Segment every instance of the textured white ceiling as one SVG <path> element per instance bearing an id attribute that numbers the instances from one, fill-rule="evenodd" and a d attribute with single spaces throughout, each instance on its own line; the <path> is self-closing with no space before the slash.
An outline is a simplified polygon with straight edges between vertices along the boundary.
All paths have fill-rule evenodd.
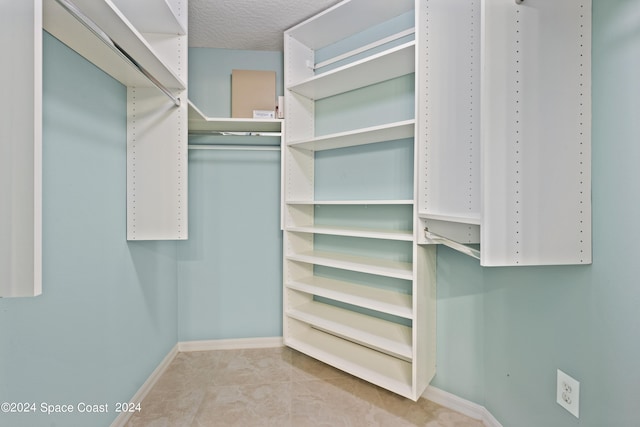
<path id="1" fill-rule="evenodd" d="M 281 51 L 283 47 L 283 31 L 323 10 L 339 2 L 339 0 L 189 0 L 189 47 L 227 48 L 232 49 Z"/>

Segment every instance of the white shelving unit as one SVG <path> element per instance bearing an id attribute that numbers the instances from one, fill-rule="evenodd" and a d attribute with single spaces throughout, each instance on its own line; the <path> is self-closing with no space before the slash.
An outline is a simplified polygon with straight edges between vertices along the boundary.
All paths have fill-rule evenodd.
<path id="1" fill-rule="evenodd" d="M 141 3 L 123 0 L 44 0 L 44 29 L 127 87 L 127 239 L 132 240 L 167 240 L 187 238 L 187 119 L 187 4 L 187 0 L 145 0 Z"/>
<path id="2" fill-rule="evenodd" d="M 0 297 L 38 296 L 42 290 L 42 139 L 42 0 L 25 1 L 3 2 L 0 30 L 0 44 L 3 54 L 3 64 L 0 68 L 0 76 L 6 83 L 7 97 L 0 107 L 0 198 Z"/>
<path id="3" fill-rule="evenodd" d="M 430 235 L 420 234 L 420 241 L 444 243 L 479 259 L 482 266 L 505 266 L 591 263 L 590 138 L 590 104 L 591 0 L 563 2 L 543 0 L 518 4 L 512 0 L 429 0 L 429 8 L 421 11 L 428 28 L 419 37 L 419 89 L 418 131 L 420 136 L 418 207 L 422 230 L 428 229 Z M 480 249 L 469 250 L 468 244 L 480 244 Z"/>
<path id="4" fill-rule="evenodd" d="M 189 131 L 202 132 L 243 132 L 247 133 L 252 132 L 281 132 L 283 119 L 257 119 L 229 118 L 211 117 L 207 116 L 190 101 L 188 102 L 188 121 Z"/>
<path id="5" fill-rule="evenodd" d="M 328 71 L 314 70 L 316 51 L 414 10 L 414 1 L 350 0 L 341 3 L 285 32 L 285 100 L 287 111 L 283 149 L 284 307 L 284 336 L 285 344 L 322 361 L 413 400 L 419 399 L 435 372 L 435 247 L 418 245 L 417 226 L 418 219 L 415 198 L 407 200 L 370 199 L 320 200 L 315 199 L 315 152 L 353 147 L 358 151 L 368 145 L 415 137 L 416 119 L 389 122 L 318 136 L 315 130 L 315 104 L 319 100 L 415 73 L 416 67 L 416 41 L 390 43 L 391 47 L 372 50 L 368 57 L 355 59 Z M 365 208 L 374 213 L 405 205 L 411 216 L 408 225 L 386 224 L 384 219 L 373 224 L 358 225 L 348 220 L 343 224 L 326 224 L 318 221 L 317 210 L 326 206 L 338 211 L 338 222 L 342 221 L 340 209 Z M 319 238 L 354 239 L 364 246 L 381 245 L 385 248 L 395 248 L 396 243 L 408 249 L 410 260 L 404 254 L 348 253 L 338 246 L 330 250 L 318 244 Z M 341 272 L 347 277 L 326 277 L 318 268 Z M 380 40 L 393 36 L 382 33 Z M 411 33 L 410 29 L 403 29 L 403 34 Z"/>

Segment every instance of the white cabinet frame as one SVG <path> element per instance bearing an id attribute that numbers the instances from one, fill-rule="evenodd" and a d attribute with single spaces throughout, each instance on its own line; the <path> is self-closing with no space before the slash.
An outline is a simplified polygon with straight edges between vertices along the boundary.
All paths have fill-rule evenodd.
<path id="1" fill-rule="evenodd" d="M 546 265 L 553 264 L 591 264 L 591 198 L 590 151 L 591 95 L 590 90 L 591 0 L 554 1 L 545 0 L 517 3 L 512 0 L 429 0 L 428 29 L 417 42 L 426 48 L 420 50 L 420 98 L 418 123 L 420 138 L 420 169 L 419 210 L 423 229 L 429 229 L 421 238 L 423 242 L 444 242 L 459 250 L 462 244 L 480 244 L 480 249 L 462 247 L 462 252 L 479 257 L 482 266 Z"/>
<path id="2" fill-rule="evenodd" d="M 0 68 L 0 75 L 8 92 L 0 108 L 0 297 L 36 296 L 42 293 L 42 87 L 42 0 L 26 0 L 22 1 L 2 0 L 0 7 L 0 49 L 3 53 L 3 64 Z"/>

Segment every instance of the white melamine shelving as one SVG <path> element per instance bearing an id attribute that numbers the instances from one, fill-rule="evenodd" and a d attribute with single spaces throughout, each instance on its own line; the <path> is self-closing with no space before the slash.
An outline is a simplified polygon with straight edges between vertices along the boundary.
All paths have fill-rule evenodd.
<path id="1" fill-rule="evenodd" d="M 188 105 L 186 97 L 187 90 L 188 38 L 187 0 L 144 0 L 137 2 L 117 0 L 44 0 L 43 21 L 44 29 L 127 87 L 127 240 L 180 240 L 188 237 L 187 218 L 187 135 Z"/>
<path id="2" fill-rule="evenodd" d="M 413 231 L 389 230 L 385 230 L 369 228 L 348 227 L 328 226 L 319 226 L 288 226 L 286 231 L 340 236 L 357 237 L 376 239 L 408 241 L 413 241 Z"/>
<path id="3" fill-rule="evenodd" d="M 289 90 L 313 100 L 318 100 L 381 82 L 408 74 L 413 73 L 415 68 L 415 42 L 409 42 L 355 62 L 315 76 L 289 86 Z"/>
<path id="4" fill-rule="evenodd" d="M 112 0 L 118 9 L 122 12 L 138 31 L 142 33 L 172 34 L 183 35 L 187 34 L 186 28 L 183 22 L 177 17 L 185 12 L 178 9 L 185 6 L 179 1 L 155 0 L 138 0 L 134 1 L 126 0 Z"/>
<path id="5" fill-rule="evenodd" d="M 3 58 L 3 63 L 0 69 L 0 76 L 6 84 L 6 98 L 0 107 L 0 297 L 18 297 L 39 295 L 42 291 L 42 9 L 41 0 L 26 0 L 22 1 L 7 1 L 2 3 L 2 24 L 0 30 Z"/>
<path id="6" fill-rule="evenodd" d="M 337 336 L 345 338 L 371 348 L 408 361 L 412 358 L 412 343 L 411 328 L 400 324 L 369 316 L 323 303 L 312 301 L 312 302 L 291 308 L 286 314 L 290 317 L 308 324 L 314 328 L 322 330 Z"/>
<path id="7" fill-rule="evenodd" d="M 71 0 L 79 11 L 93 22 L 110 38 L 165 87 L 179 91 L 186 89 L 186 66 L 179 67 L 174 61 L 168 61 L 161 53 L 164 47 L 159 44 L 155 46 L 128 18 L 115 4 L 108 0 Z M 104 43 L 67 11 L 55 0 L 44 0 L 43 25 L 44 29 L 127 87 L 153 87 L 152 83 L 134 67 Z M 134 18 L 137 22 L 143 21 L 146 26 L 156 18 L 166 21 L 166 17 L 169 12 L 165 0 L 146 0 L 146 2 L 160 7 L 153 7 L 153 14 L 148 9 L 144 20 L 139 18 L 141 13 L 137 2 L 121 2 L 137 12 Z M 174 16 L 170 27 L 162 33 L 178 36 L 186 36 L 185 25 L 177 25 L 185 19 Z M 178 46 L 175 40 L 171 43 L 176 50 Z M 186 17 L 186 1 L 183 13 Z M 186 51 L 180 54 L 186 59 Z M 156 15 L 155 9 L 162 12 Z"/>
<path id="8" fill-rule="evenodd" d="M 412 398 L 414 393 L 412 389 L 413 363 L 401 359 L 335 336 L 313 328 L 307 324 L 305 328 L 292 323 L 291 328 L 297 330 L 287 341 L 287 345 L 321 361 L 379 386 L 385 388 L 405 397 Z M 292 322 L 298 321 L 292 318 Z"/>
<path id="9" fill-rule="evenodd" d="M 285 204 L 292 205 L 410 205 L 414 204 L 414 200 L 287 200 Z"/>
<path id="10" fill-rule="evenodd" d="M 188 121 L 189 131 L 216 132 L 280 132 L 283 120 L 279 119 L 255 119 L 233 118 L 228 118 L 208 117 L 190 101 L 188 103 Z"/>
<path id="11" fill-rule="evenodd" d="M 419 135 L 419 171 L 418 206 L 422 229 L 426 228 L 475 257 L 477 251 L 468 251 L 465 244 L 479 244 L 480 264 L 484 266 L 591 264 L 590 132 L 591 102 L 591 0 L 560 2 L 549 0 L 522 3 L 500 0 L 429 0 L 429 8 L 421 11 L 429 29 L 417 35 L 419 69 L 416 85 L 419 89 L 417 127 Z"/>
<path id="12" fill-rule="evenodd" d="M 303 262 L 310 264 L 317 265 L 383 276 L 388 277 L 410 280 L 412 279 L 412 267 L 411 263 L 354 255 L 321 251 L 305 251 L 307 252 L 293 253 L 285 257 L 289 260 Z"/>
<path id="13" fill-rule="evenodd" d="M 363 127 L 319 135 L 315 134 L 316 102 L 358 89 L 361 105 L 350 105 L 351 114 L 365 114 L 368 100 L 380 87 L 378 83 L 416 73 L 416 41 L 403 41 L 409 35 L 419 32 L 424 23 L 417 18 L 396 20 L 400 15 L 413 13 L 417 1 L 347 0 L 285 32 L 285 103 L 287 107 L 283 149 L 284 308 L 284 338 L 285 344 L 345 371 L 406 397 L 417 401 L 435 373 L 435 246 L 418 246 L 418 221 L 416 199 L 362 199 L 320 200 L 316 197 L 315 169 L 316 151 L 335 150 L 335 157 L 345 153 L 341 148 L 352 147 L 349 157 L 368 152 L 364 146 L 416 137 L 415 117 L 393 122 L 380 116 L 378 123 Z M 370 30 L 361 46 L 352 46 L 353 39 L 346 41 L 352 50 L 347 53 L 337 49 L 333 58 L 316 61 L 316 51 L 356 35 L 360 36 Z M 338 61 L 343 65 L 330 69 L 324 65 Z M 391 29 L 390 21 L 409 27 Z M 414 164 L 392 166 L 418 170 Z M 415 111 L 415 105 L 408 105 L 407 111 Z M 394 47 L 386 47 L 390 40 L 394 40 Z M 332 129 L 324 120 L 324 129 Z"/>
<path id="14" fill-rule="evenodd" d="M 285 284 L 287 288 L 369 309 L 388 314 L 408 319 L 412 319 L 412 299 L 411 295 L 385 289 L 316 276 L 310 276 L 286 282 Z"/>
<path id="15" fill-rule="evenodd" d="M 318 151 L 355 146 L 414 137 L 414 132 L 415 120 L 407 120 L 405 121 L 375 126 L 318 137 L 314 137 L 299 141 L 291 141 L 288 145 L 292 147 Z"/>

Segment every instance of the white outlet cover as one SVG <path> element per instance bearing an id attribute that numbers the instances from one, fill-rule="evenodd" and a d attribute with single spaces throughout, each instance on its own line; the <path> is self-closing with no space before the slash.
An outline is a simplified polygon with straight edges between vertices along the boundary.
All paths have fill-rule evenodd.
<path id="1" fill-rule="evenodd" d="M 580 384 L 579 382 L 562 371 L 558 369 L 557 372 L 557 403 L 563 407 L 577 418 L 579 418 L 579 394 Z"/>

